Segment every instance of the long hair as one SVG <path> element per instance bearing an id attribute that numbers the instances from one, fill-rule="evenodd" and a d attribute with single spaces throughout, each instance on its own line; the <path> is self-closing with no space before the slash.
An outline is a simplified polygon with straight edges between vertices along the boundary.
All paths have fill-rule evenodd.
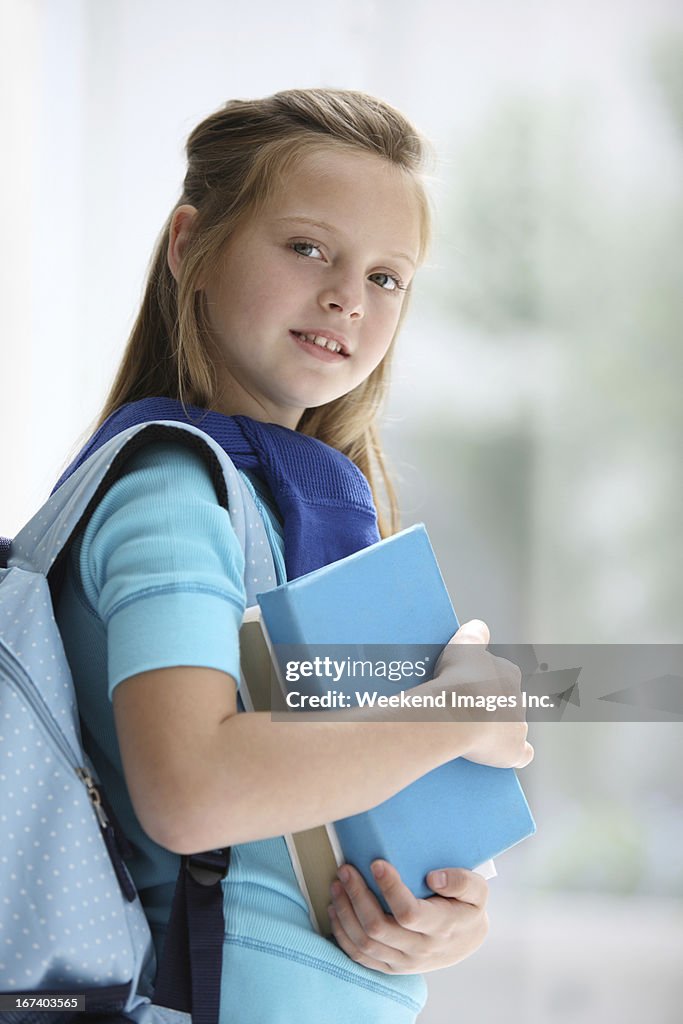
<path id="1" fill-rule="evenodd" d="M 425 143 L 403 115 L 381 101 L 360 92 L 331 89 L 287 90 L 261 100 L 229 102 L 199 124 L 189 136 L 186 147 L 188 167 L 179 204 L 191 204 L 197 211 L 177 282 L 168 267 L 167 256 L 172 211 L 157 241 L 141 306 L 113 384 L 99 418 L 98 426 L 119 406 L 146 397 L 166 395 L 210 410 L 216 398 L 216 378 L 207 340 L 211 335 L 200 281 L 218 268 L 224 247 L 237 227 L 266 203 L 292 163 L 313 146 L 332 145 L 378 155 L 403 170 L 413 182 L 420 212 L 420 260 L 424 257 L 430 234 L 430 207 L 420 177 L 425 157 Z M 397 503 L 379 440 L 376 421 L 385 394 L 394 340 L 385 356 L 368 378 L 348 394 L 304 413 L 297 429 L 342 451 L 358 465 L 368 479 L 378 506 L 381 510 L 381 483 L 388 503 L 389 524 L 379 512 L 380 530 L 384 536 L 398 527 Z M 407 294 L 398 327 L 406 313 Z"/>

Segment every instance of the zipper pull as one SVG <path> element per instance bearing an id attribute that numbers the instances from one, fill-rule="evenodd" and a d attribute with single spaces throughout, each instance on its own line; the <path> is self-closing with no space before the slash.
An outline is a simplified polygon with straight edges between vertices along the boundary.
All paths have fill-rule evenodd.
<path id="1" fill-rule="evenodd" d="M 92 778 L 87 769 L 78 767 L 75 772 L 87 788 L 89 797 L 94 810 L 97 816 L 101 828 L 104 830 L 108 827 L 109 823 L 108 819 L 103 807 L 100 794 Z"/>

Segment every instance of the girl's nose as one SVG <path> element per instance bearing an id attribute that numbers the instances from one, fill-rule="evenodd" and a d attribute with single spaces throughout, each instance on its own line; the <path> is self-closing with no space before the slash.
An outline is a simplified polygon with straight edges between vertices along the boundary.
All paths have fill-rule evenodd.
<path id="1" fill-rule="evenodd" d="M 339 282 L 335 285 L 329 285 L 319 294 L 319 303 L 325 310 L 340 313 L 353 321 L 363 317 L 364 313 L 362 291 L 360 287 L 355 287 L 348 282 Z"/>

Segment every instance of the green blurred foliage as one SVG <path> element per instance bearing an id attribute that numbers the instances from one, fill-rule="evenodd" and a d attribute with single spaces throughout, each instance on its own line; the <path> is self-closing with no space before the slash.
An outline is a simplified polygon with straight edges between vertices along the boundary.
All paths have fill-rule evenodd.
<path id="1" fill-rule="evenodd" d="M 546 862 L 545 869 L 536 880 L 538 885 L 567 889 L 585 889 L 607 893 L 632 893 L 638 890 L 647 864 L 646 840 L 637 818 L 627 807 L 593 798 L 583 800 L 575 812 L 567 814 L 554 837 L 554 843 L 545 844 Z"/>
<path id="2" fill-rule="evenodd" d="M 536 98 L 515 98 L 496 110 L 459 156 L 452 176 L 454 187 L 440 231 L 455 246 L 455 274 L 435 297 L 444 314 L 499 336 L 557 328 L 573 329 L 582 322 L 591 300 L 598 298 L 598 284 L 592 263 L 600 260 L 598 245 L 600 237 L 586 169 L 582 164 L 585 112 L 581 103 L 546 104 Z"/>
<path id="3" fill-rule="evenodd" d="M 683 32 L 671 32 L 657 38 L 650 49 L 650 68 L 654 79 L 660 88 L 663 99 L 683 141 Z"/>
<path id="4" fill-rule="evenodd" d="M 559 624 L 573 622 L 576 637 L 618 642 L 640 629 L 639 639 L 677 641 L 683 632 L 683 551 L 680 524 L 683 489 L 683 403 L 680 396 L 683 363 L 683 167 L 679 195 L 634 188 L 613 190 L 600 172 L 599 129 L 588 100 L 512 98 L 498 109 L 462 149 L 452 172 L 452 189 L 442 220 L 439 262 L 449 264 L 449 273 L 433 275 L 434 301 L 444 321 L 473 334 L 473 344 L 520 354 L 519 375 L 522 386 L 530 352 L 555 352 L 561 372 L 553 382 L 555 409 L 538 420 L 525 463 L 538 458 L 525 480 L 534 480 L 540 511 L 528 556 L 543 568 L 528 601 L 531 628 L 555 631 Z M 663 38 L 647 50 L 652 92 L 678 127 L 683 126 L 683 36 Z M 524 504 L 493 501 L 499 515 L 486 526 L 526 541 L 524 524 L 512 517 L 529 513 Z M 459 435 L 459 476 L 471 469 L 462 490 L 479 495 L 481 466 L 475 443 L 469 455 Z M 500 494 L 505 494 L 506 445 L 519 428 L 516 420 L 499 426 L 500 452 L 489 446 L 486 464 L 502 472 Z M 595 610 L 600 608 L 602 632 L 596 635 Z"/>
<path id="5" fill-rule="evenodd" d="M 425 492 L 438 497 L 429 508 L 430 529 L 459 615 L 486 617 L 496 641 L 542 642 L 561 633 L 566 642 L 680 642 L 683 631 L 683 555 L 681 531 L 683 488 L 683 165 L 679 191 L 631 186 L 611 189 L 597 158 L 600 126 L 587 100 L 540 100 L 534 97 L 508 99 L 466 144 L 454 163 L 437 246 L 437 273 L 432 275 L 433 304 L 463 344 L 484 345 L 491 353 L 519 351 L 520 391 L 530 352 L 558 354 L 551 406 L 541 401 L 524 417 L 517 402 L 489 430 L 450 409 L 448 430 L 437 406 L 415 431 L 406 455 L 425 472 Z M 623 727 L 584 727 L 578 737 L 564 732 L 554 738 L 552 753 L 539 747 L 538 777 L 528 768 L 529 795 L 539 821 L 539 834 L 529 845 L 533 885 L 623 893 L 637 892 L 683 896 L 683 866 L 678 855 L 683 837 L 683 781 L 680 770 L 680 726 L 638 726 L 640 738 Z M 653 100 L 673 125 L 683 158 L 683 34 L 643 42 L 643 64 Z"/>
<path id="6" fill-rule="evenodd" d="M 439 555 L 440 566 L 461 621 L 474 617 L 485 618 L 496 637 L 518 638 L 528 618 L 527 598 L 531 591 L 530 564 L 532 547 L 533 439 L 530 422 L 522 421 L 504 431 L 475 429 L 463 424 L 445 456 L 443 431 L 437 422 L 428 419 L 417 426 L 402 446 L 402 455 L 419 467 L 421 476 L 432 481 L 425 489 L 425 494 L 439 493 L 439 502 L 430 502 L 428 520 Z"/>

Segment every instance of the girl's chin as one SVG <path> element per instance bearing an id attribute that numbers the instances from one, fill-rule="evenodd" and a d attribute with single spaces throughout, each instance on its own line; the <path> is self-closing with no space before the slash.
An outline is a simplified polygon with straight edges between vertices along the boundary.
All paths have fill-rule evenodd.
<path id="1" fill-rule="evenodd" d="M 290 389 L 285 388 L 280 394 L 264 394 L 260 396 L 253 390 L 247 396 L 242 389 L 226 388 L 221 396 L 212 406 L 214 410 L 228 416 L 243 415 L 260 422 L 272 423 L 291 429 L 296 429 L 305 413 L 326 406 L 347 394 L 353 388 L 321 388 L 312 381 L 309 387 L 296 387 L 296 382 L 291 382 L 295 385 Z"/>

